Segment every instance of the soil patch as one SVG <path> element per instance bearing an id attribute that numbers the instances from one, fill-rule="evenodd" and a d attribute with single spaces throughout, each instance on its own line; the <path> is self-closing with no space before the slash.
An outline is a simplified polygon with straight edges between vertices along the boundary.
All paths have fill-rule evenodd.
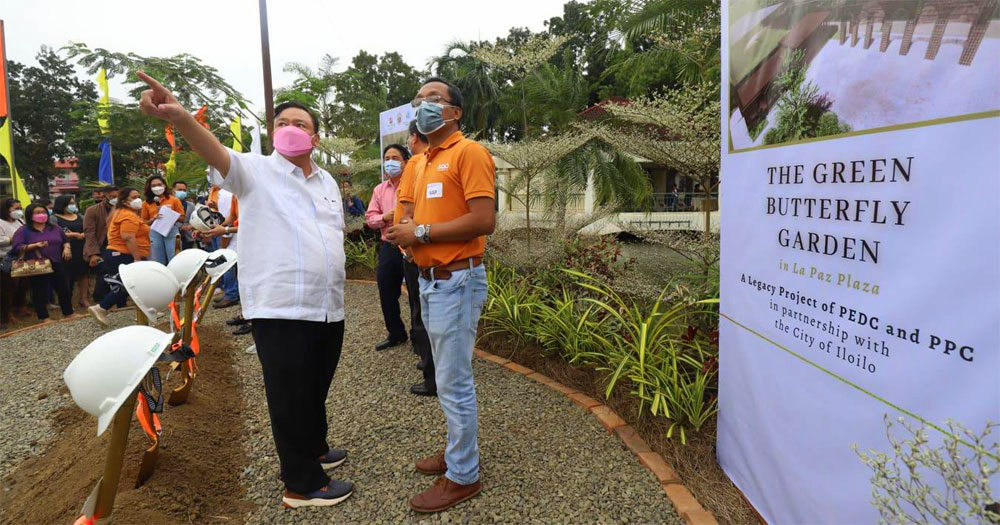
<path id="1" fill-rule="evenodd" d="M 134 417 L 113 516 L 116 523 L 140 523 L 147 525 L 186 523 L 238 523 L 255 507 L 245 500 L 245 490 L 240 486 L 239 475 L 246 466 L 246 459 L 237 438 L 242 434 L 242 397 L 240 382 L 233 365 L 233 349 L 226 343 L 230 338 L 213 327 L 203 325 L 200 330 L 203 351 L 198 361 L 199 373 L 187 403 L 178 407 L 167 406 L 161 416 L 163 427 L 159 457 L 155 472 L 141 488 L 134 488 L 139 462 L 149 442 Z M 95 436 L 96 420 L 75 406 L 59 409 L 54 415 L 58 436 L 41 455 L 27 459 L 3 481 L 0 495 L 1 523 L 72 523 L 79 515 L 81 506 L 102 474 L 110 432 L 99 438 Z M 163 384 L 165 396 L 180 383 L 180 375 L 176 374 Z"/>
<path id="2" fill-rule="evenodd" d="M 714 514 L 719 523 L 740 524 L 759 523 L 758 517 L 718 464 L 716 454 L 716 430 L 714 421 L 699 432 L 687 431 L 687 445 L 681 444 L 679 437 L 666 438 L 670 422 L 665 418 L 640 414 L 638 400 L 629 393 L 630 387 L 622 382 L 613 392 L 609 399 L 605 398 L 607 381 L 601 372 L 572 365 L 559 358 L 545 356 L 540 348 L 531 344 L 518 348 L 499 337 L 482 337 L 476 345 L 486 351 L 525 366 L 605 403 L 638 432 L 654 452 L 659 452 L 675 470 L 684 484 L 705 508 Z"/>
<path id="3" fill-rule="evenodd" d="M 354 265 L 346 268 L 346 278 L 351 279 L 365 281 L 376 281 L 376 271 L 373 269 L 358 265 Z"/>

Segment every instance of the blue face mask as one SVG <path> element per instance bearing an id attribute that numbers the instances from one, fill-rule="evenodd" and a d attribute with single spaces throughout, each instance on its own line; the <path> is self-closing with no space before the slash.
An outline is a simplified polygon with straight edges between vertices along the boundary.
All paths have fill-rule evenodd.
<path id="1" fill-rule="evenodd" d="M 402 162 L 398 160 L 388 160 L 384 162 L 384 168 L 385 174 L 390 177 L 394 177 L 399 176 L 402 172 Z"/>
<path id="2" fill-rule="evenodd" d="M 427 135 L 433 133 L 443 127 L 447 121 L 443 119 L 443 110 L 445 106 L 439 103 L 430 103 L 424 100 L 416 110 L 416 120 L 417 128 L 422 134 Z"/>
<path id="3" fill-rule="evenodd" d="M 177 190 L 179 191 L 175 191 L 175 195 L 179 200 L 183 200 L 186 199 L 187 195 L 188 195 L 186 191 L 182 190 Z"/>
<path id="4" fill-rule="evenodd" d="M 66 210 L 70 213 L 77 213 L 78 209 L 77 205 L 73 204 L 71 204 L 66 206 Z"/>

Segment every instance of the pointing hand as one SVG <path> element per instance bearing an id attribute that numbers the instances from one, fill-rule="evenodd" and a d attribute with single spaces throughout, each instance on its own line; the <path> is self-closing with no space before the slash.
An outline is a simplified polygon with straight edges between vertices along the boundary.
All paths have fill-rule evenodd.
<path id="1" fill-rule="evenodd" d="M 169 122 L 173 122 L 182 117 L 191 115 L 179 103 L 174 95 L 156 80 L 139 70 L 136 75 L 150 87 L 150 89 L 144 90 L 141 95 L 139 106 L 142 113 L 156 117 Z"/>

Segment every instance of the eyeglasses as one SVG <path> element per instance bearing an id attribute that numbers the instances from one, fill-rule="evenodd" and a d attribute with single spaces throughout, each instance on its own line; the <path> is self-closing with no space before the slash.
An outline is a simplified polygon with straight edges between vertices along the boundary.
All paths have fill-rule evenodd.
<path id="1" fill-rule="evenodd" d="M 448 105 L 452 105 L 450 100 L 445 99 L 442 95 L 431 95 L 426 97 L 418 97 L 411 101 L 411 106 L 415 108 L 419 107 L 422 102 L 434 103 Z"/>

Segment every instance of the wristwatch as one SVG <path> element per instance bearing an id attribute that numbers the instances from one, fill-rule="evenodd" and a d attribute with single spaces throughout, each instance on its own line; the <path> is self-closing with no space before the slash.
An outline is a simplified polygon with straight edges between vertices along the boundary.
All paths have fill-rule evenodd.
<path id="1" fill-rule="evenodd" d="M 424 244 L 430 243 L 430 233 L 431 225 L 427 224 L 422 224 L 417 226 L 414 232 L 416 239 L 420 242 Z"/>

